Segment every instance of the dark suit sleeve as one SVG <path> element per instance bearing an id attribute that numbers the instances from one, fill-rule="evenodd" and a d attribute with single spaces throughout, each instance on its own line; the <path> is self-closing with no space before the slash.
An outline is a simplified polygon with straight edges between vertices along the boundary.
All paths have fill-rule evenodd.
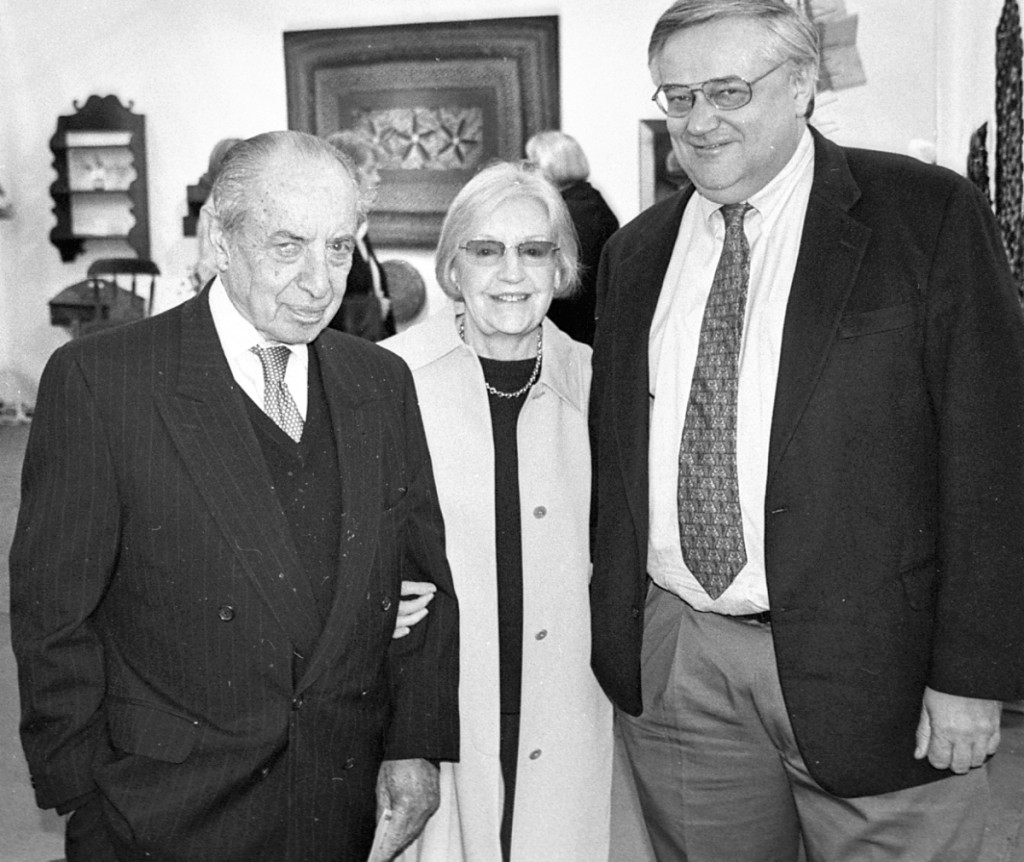
<path id="1" fill-rule="evenodd" d="M 590 544 L 591 558 L 594 559 L 596 536 L 600 458 L 599 452 L 602 444 L 600 430 L 602 425 L 600 412 L 604 404 L 605 381 L 609 373 L 605 360 L 610 353 L 610 336 L 606 333 L 607 327 L 602 328 L 601 323 L 608 302 L 611 262 L 607 243 L 601 253 L 595 284 L 595 329 L 592 359 L 592 379 L 589 399 L 588 418 L 592 465 L 590 527 Z"/>
<path id="2" fill-rule="evenodd" d="M 405 369 L 403 395 L 406 438 L 407 489 L 403 503 L 405 518 L 401 531 L 400 568 L 401 580 L 433 582 L 437 587 L 428 616 L 405 637 L 391 641 L 389 664 L 392 706 L 392 715 L 385 743 L 385 758 L 394 760 L 419 757 L 437 760 L 457 760 L 459 747 L 458 704 L 458 605 L 445 551 L 444 527 L 423 427 L 411 374 Z"/>
<path id="3" fill-rule="evenodd" d="M 62 348 L 51 360 L 43 373 L 23 470 L 21 506 L 10 557 L 12 642 L 18 664 L 21 705 L 21 736 L 40 807 L 55 807 L 91 793 L 93 782 L 90 766 L 96 747 L 105 736 L 103 709 L 104 677 L 103 648 L 90 619 L 107 586 L 116 559 L 119 537 L 119 519 L 115 475 L 102 420 L 87 382 L 71 351 Z"/>
<path id="4" fill-rule="evenodd" d="M 926 373 L 937 419 L 939 496 L 939 576 L 935 633 L 929 684 L 934 689 L 958 695 L 997 699 L 1020 698 L 1024 675 L 1024 385 L 1024 328 L 1016 289 L 1009 272 L 998 229 L 986 202 L 969 185 L 959 184 L 951 197 L 937 242 L 928 301 L 925 351 Z"/>

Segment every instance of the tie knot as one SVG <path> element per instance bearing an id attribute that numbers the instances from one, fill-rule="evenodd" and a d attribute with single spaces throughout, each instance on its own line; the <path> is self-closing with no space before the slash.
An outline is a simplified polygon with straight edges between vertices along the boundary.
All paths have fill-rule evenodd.
<path id="1" fill-rule="evenodd" d="M 258 356 L 261 361 L 267 382 L 276 383 L 284 379 L 287 365 L 291 352 L 289 348 L 282 345 L 267 347 L 255 346 L 249 349 Z"/>
<path id="2" fill-rule="evenodd" d="M 726 229 L 734 228 L 738 225 L 742 225 L 747 212 L 752 207 L 746 202 L 737 203 L 724 205 L 720 208 L 726 225 Z"/>

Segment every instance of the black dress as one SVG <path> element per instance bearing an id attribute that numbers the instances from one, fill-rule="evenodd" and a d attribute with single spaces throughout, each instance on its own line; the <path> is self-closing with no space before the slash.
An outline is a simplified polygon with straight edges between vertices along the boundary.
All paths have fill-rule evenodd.
<path id="1" fill-rule="evenodd" d="M 489 395 L 495 458 L 495 519 L 498 614 L 500 698 L 500 759 L 505 792 L 505 799 L 500 836 L 503 858 L 509 860 L 517 768 L 521 693 L 523 605 L 522 564 L 522 541 L 518 468 L 517 426 L 519 414 L 528 396 L 528 391 L 514 398 Z M 516 392 L 527 383 L 535 367 L 535 359 L 504 361 L 479 357 L 486 382 L 501 392 Z"/>

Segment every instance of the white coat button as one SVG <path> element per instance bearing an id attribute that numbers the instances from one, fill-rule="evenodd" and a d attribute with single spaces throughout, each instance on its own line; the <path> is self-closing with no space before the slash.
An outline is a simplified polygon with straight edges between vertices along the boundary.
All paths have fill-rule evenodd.
<path id="1" fill-rule="evenodd" d="M 546 508 L 543 506 L 537 506 L 533 512 L 535 518 L 542 518 L 546 516 L 547 512 Z"/>
<path id="2" fill-rule="evenodd" d="M 535 760 L 539 758 L 542 753 L 540 749 L 536 749 L 529 754 L 530 760 Z"/>
<path id="3" fill-rule="evenodd" d="M 548 634 L 546 630 L 541 630 L 535 634 L 535 638 L 538 640 L 543 640 Z"/>

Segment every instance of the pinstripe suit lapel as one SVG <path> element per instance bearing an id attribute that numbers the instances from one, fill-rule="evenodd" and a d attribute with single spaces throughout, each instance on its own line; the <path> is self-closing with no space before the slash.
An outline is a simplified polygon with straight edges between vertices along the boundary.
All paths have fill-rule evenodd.
<path id="1" fill-rule="evenodd" d="M 336 339 L 329 346 L 319 338 L 311 348 L 316 349 L 336 442 L 342 489 L 342 521 L 340 528 L 339 566 L 334 600 L 321 637 L 299 685 L 300 690 L 307 688 L 340 653 L 358 616 L 352 609 L 365 604 L 380 531 L 379 524 L 383 504 L 380 453 L 380 415 L 374 400 L 363 398 L 359 371 L 347 357 L 342 343 Z"/>
<path id="2" fill-rule="evenodd" d="M 155 394 L 157 406 L 187 469 L 225 539 L 243 563 L 254 584 L 296 647 L 308 649 L 320 626 L 311 588 L 301 564 L 285 517 L 273 491 L 271 480 L 242 398 L 246 397 L 233 379 L 219 343 L 205 293 L 182 308 L 181 352 L 176 386 Z"/>

